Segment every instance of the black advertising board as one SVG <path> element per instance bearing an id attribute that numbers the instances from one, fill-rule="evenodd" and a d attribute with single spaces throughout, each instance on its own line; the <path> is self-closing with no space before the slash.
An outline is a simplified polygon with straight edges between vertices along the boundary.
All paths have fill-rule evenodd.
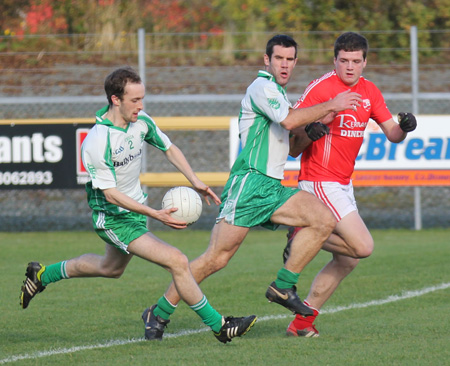
<path id="1" fill-rule="evenodd" d="M 4 121 L 0 124 L 0 189 L 50 189 L 73 188 L 83 188 L 88 178 L 81 161 L 81 145 L 93 123 L 77 123 L 73 121 L 62 123 L 55 121 L 48 123 L 39 122 L 39 119 L 32 122 L 22 121 L 15 123 Z"/>

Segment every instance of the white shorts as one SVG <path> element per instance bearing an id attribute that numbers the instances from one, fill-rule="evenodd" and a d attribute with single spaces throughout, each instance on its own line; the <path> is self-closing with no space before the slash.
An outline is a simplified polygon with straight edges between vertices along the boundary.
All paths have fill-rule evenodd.
<path id="1" fill-rule="evenodd" d="M 297 185 L 300 189 L 315 195 L 317 197 L 331 210 L 338 222 L 351 212 L 358 211 L 354 194 L 352 182 L 346 185 L 335 182 L 322 182 L 302 181 Z"/>

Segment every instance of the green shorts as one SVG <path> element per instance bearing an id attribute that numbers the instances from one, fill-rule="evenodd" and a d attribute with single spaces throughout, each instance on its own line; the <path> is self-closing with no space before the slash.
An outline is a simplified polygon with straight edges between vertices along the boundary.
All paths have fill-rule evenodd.
<path id="1" fill-rule="evenodd" d="M 240 175 L 230 176 L 223 191 L 219 215 L 215 222 L 218 222 L 223 219 L 228 223 L 236 226 L 249 227 L 261 226 L 275 231 L 279 225 L 271 223 L 270 219 L 274 212 L 286 202 L 286 201 L 300 190 L 298 189 L 286 187 L 281 184 L 280 180 L 269 177 L 262 174 L 252 172 L 244 175 Z"/>
<path id="2" fill-rule="evenodd" d="M 93 221 L 93 226 L 98 236 L 107 243 L 117 248 L 122 252 L 129 255 L 127 248 L 129 243 L 150 231 L 147 228 L 147 217 L 144 215 L 132 212 L 128 212 L 117 215 L 111 215 L 101 211 L 93 211 L 92 217 Z"/>

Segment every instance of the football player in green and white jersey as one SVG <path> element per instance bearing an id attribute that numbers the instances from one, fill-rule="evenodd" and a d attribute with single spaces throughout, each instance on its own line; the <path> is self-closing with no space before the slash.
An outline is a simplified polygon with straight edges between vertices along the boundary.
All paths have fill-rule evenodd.
<path id="1" fill-rule="evenodd" d="M 95 231 L 106 242 L 105 255 L 87 254 L 50 265 L 46 267 L 38 262 L 29 262 L 26 272 L 26 278 L 21 289 L 20 304 L 25 310 L 33 297 L 44 290 L 48 284 L 64 279 L 80 277 L 100 277 L 119 278 L 134 255 L 164 267 L 170 272 L 182 299 L 200 316 L 205 324 L 211 327 L 217 339 L 224 343 L 229 342 L 234 337 L 243 335 L 252 327 L 256 320 L 255 315 L 239 318 L 222 316 L 212 307 L 201 291 L 190 271 L 187 257 L 179 250 L 153 235 L 147 228 L 147 217 L 158 220 L 175 229 L 187 228 L 187 223 L 174 219 L 171 215 L 177 208 L 158 210 L 145 205 L 146 196 L 141 187 L 139 179 L 144 141 L 164 152 L 167 158 L 189 181 L 195 189 L 204 196 L 209 205 L 209 197 L 217 204 L 221 202 L 212 190 L 197 178 L 184 155 L 156 125 L 152 119 L 142 111 L 145 88 L 138 74 L 132 68 L 126 67 L 115 70 L 105 79 L 105 90 L 109 105 L 97 112 L 96 123 L 87 136 L 82 147 L 82 155 L 83 163 L 92 180 L 86 186 L 89 205 L 93 211 L 92 217 Z M 145 310 L 142 315 L 145 326 L 145 338 L 151 340 L 162 340 L 164 329 L 169 320 L 157 313 L 154 306 Z M 170 312 L 172 306 L 164 296 L 158 302 L 159 309 Z"/>
<path id="2" fill-rule="evenodd" d="M 278 303 L 295 313 L 305 316 L 312 315 L 314 311 L 302 303 L 296 292 L 296 285 L 301 271 L 315 256 L 334 228 L 336 222 L 330 210 L 312 194 L 295 189 L 284 187 L 281 183 L 289 150 L 289 131 L 343 110 L 358 106 L 361 101 L 359 94 L 346 91 L 327 102 L 308 108 L 293 110 L 287 97 L 285 89 L 297 61 L 297 44 L 290 36 L 278 35 L 268 41 L 264 58 L 265 70 L 260 71 L 256 79 L 248 88 L 242 103 L 239 118 L 239 128 L 242 147 L 242 151 L 234 164 L 224 190 L 219 214 L 212 232 L 209 246 L 205 253 L 190 263 L 192 273 L 198 283 L 224 267 L 239 248 L 251 227 L 260 226 L 275 230 L 280 224 L 287 225 L 294 223 L 305 228 L 295 238 L 289 258 L 267 290 L 266 296 L 270 301 Z M 172 305 L 176 305 L 181 299 L 173 282 L 164 296 Z M 162 315 L 168 320 L 170 311 Z M 159 311 L 159 304 L 154 311 Z"/>

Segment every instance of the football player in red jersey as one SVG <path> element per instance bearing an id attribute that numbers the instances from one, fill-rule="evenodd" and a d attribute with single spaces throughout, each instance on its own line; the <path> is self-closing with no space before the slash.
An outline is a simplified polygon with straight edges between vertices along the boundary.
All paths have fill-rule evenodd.
<path id="1" fill-rule="evenodd" d="M 351 178 L 357 156 L 363 141 L 364 132 L 370 118 L 377 123 L 390 142 L 397 143 L 403 141 L 408 133 L 416 128 L 416 117 L 410 113 L 398 113 L 398 123 L 394 120 L 379 89 L 371 82 L 361 75 L 367 63 L 368 42 L 364 36 L 353 32 L 346 32 L 338 37 L 334 46 L 334 70 L 311 82 L 294 107 L 299 108 L 309 107 L 335 97 L 339 93 L 347 89 L 360 94 L 363 101 L 361 105 L 341 112 L 328 115 L 326 120 L 318 121 L 293 131 L 290 143 L 290 155 L 295 157 L 302 153 L 299 177 L 299 188 L 315 195 L 330 208 L 338 222 L 332 234 L 321 248 L 332 253 L 332 259 L 316 276 L 305 301 L 306 305 L 314 309 L 314 315 L 305 317 L 297 314 L 295 319 L 288 325 L 287 334 L 293 336 L 318 337 L 319 333 L 315 327 L 314 322 L 321 308 L 334 292 L 342 280 L 351 273 L 361 258 L 367 257 L 372 253 L 374 245 L 373 238 L 359 214 L 354 196 Z M 288 232 L 288 243 L 283 254 L 284 261 L 289 255 L 290 247 L 293 238 L 300 228 L 290 228 Z"/>

